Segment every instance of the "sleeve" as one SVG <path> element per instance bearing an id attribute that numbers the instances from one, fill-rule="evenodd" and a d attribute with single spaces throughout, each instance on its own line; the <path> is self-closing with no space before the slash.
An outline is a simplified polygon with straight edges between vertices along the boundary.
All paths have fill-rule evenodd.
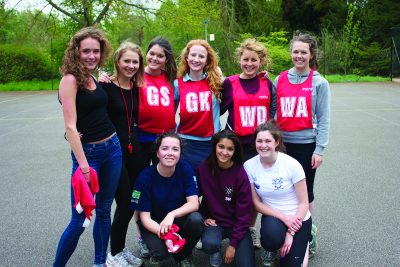
<path id="1" fill-rule="evenodd" d="M 220 106 L 220 115 L 222 115 L 229 109 L 233 106 L 233 92 L 232 85 L 229 79 L 227 78 L 226 78 L 223 83 L 222 88 L 222 94 Z"/>
<path id="2" fill-rule="evenodd" d="M 279 78 L 279 74 L 275 79 L 273 83 L 271 98 L 271 102 L 273 100 L 272 97 L 273 94 L 275 106 L 275 113 L 273 117 L 271 115 L 271 118 L 277 119 L 277 86 Z"/>
<path id="3" fill-rule="evenodd" d="M 229 244 L 236 248 L 238 244 L 244 237 L 248 231 L 250 226 L 253 214 L 253 205 L 252 201 L 250 184 L 245 170 L 242 167 L 239 172 L 236 187 L 236 209 L 235 213 L 236 217 L 235 224 L 234 224 Z"/>
<path id="4" fill-rule="evenodd" d="M 175 79 L 173 83 L 174 87 L 174 99 L 175 103 L 177 101 L 179 101 L 180 97 L 179 87 L 178 83 L 178 79 Z"/>
<path id="5" fill-rule="evenodd" d="M 273 118 L 275 117 L 277 105 L 276 100 L 276 89 L 274 84 L 269 80 L 268 81 L 270 96 L 270 105 L 269 114 L 269 118 Z"/>
<path id="6" fill-rule="evenodd" d="M 199 197 L 203 195 L 202 186 L 202 184 L 200 172 L 200 167 L 201 166 L 197 167 L 195 173 L 198 190 L 198 193 Z"/>
<path id="7" fill-rule="evenodd" d="M 317 98 L 315 110 L 315 114 L 317 119 L 317 126 L 316 147 L 314 153 L 319 155 L 323 155 L 324 150 L 328 144 L 329 140 L 330 116 L 330 89 L 329 84 L 326 79 L 320 76 L 321 77 L 321 81 L 317 88 Z"/>
<path id="8" fill-rule="evenodd" d="M 287 164 L 289 164 L 289 166 L 287 166 L 287 169 L 291 171 L 291 179 L 293 184 L 294 184 L 304 179 L 305 179 L 305 173 L 300 163 L 295 159 L 288 156 Z"/>
<path id="9" fill-rule="evenodd" d="M 208 206 L 207 198 L 203 196 L 202 186 L 202 182 L 205 178 L 204 175 L 204 169 L 205 169 L 202 164 L 196 169 L 196 175 L 198 183 L 199 195 L 204 197 L 202 199 L 202 200 L 200 204 L 199 210 L 203 217 L 206 219 L 211 217 Z"/>
<path id="10" fill-rule="evenodd" d="M 151 193 L 150 184 L 151 176 L 149 175 L 149 171 L 146 169 L 140 173 L 137 179 L 132 193 L 131 202 L 131 209 L 140 211 L 149 212 L 151 211 Z"/>
<path id="11" fill-rule="evenodd" d="M 187 197 L 195 195 L 197 196 L 198 194 L 198 188 L 195 173 L 194 175 L 194 171 L 191 166 L 187 162 L 183 161 L 182 160 L 180 166 L 182 169 L 182 174 L 184 178 L 185 197 L 186 196 Z"/>
<path id="12" fill-rule="evenodd" d="M 247 160 L 244 164 L 243 166 L 247 174 L 248 178 L 250 184 L 253 184 L 254 182 L 254 177 L 252 175 L 252 171 L 251 173 L 252 168 L 251 165 L 251 161 L 249 160 Z"/>

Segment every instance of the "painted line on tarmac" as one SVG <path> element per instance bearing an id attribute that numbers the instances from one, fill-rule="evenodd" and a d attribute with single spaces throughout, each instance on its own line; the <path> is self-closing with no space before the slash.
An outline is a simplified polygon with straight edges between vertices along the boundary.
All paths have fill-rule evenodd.
<path id="1" fill-rule="evenodd" d="M 0 138 L 4 137 L 19 131 L 25 128 L 34 126 L 34 125 L 39 123 L 42 122 L 49 120 L 45 118 L 46 119 L 36 120 L 31 120 L 35 122 L 33 122 L 29 124 L 27 124 L 21 127 L 11 130 L 10 131 L 0 135 Z"/>
<path id="2" fill-rule="evenodd" d="M 30 117 L 20 118 L 0 118 L 0 121 L 12 121 L 29 120 L 44 120 L 63 119 L 63 117 L 62 116 L 58 116 L 56 117 L 34 117 L 28 118 Z"/>
<path id="3" fill-rule="evenodd" d="M 44 94 L 45 93 L 34 93 L 36 94 L 32 94 L 21 97 L 19 97 L 11 99 L 0 101 L 0 103 L 4 103 L 18 100 L 33 96 Z"/>
<path id="4" fill-rule="evenodd" d="M 378 108 L 376 109 L 331 109 L 331 111 L 352 111 L 350 112 L 357 111 L 362 111 L 360 112 L 367 111 L 400 111 L 400 108 Z"/>

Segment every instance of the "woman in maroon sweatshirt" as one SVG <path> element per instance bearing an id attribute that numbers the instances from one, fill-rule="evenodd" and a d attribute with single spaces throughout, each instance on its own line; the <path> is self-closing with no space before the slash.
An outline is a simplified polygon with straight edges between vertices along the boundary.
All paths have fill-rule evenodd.
<path id="1" fill-rule="evenodd" d="M 254 250 L 249 230 L 252 218 L 253 210 L 253 206 L 251 196 L 251 190 L 248 178 L 242 164 L 243 160 L 242 149 L 238 139 L 230 130 L 225 130 L 216 134 L 212 138 L 212 151 L 207 160 L 200 165 L 197 170 L 198 183 L 200 193 L 203 197 L 200 208 L 200 211 L 204 218 L 204 223 L 205 227 L 202 236 L 203 251 L 210 255 L 210 262 L 211 266 L 221 266 L 223 258 L 226 264 L 235 261 L 236 266 L 245 267 L 254 267 L 255 263 Z M 221 251 L 221 243 L 224 238 L 229 238 L 229 245 L 223 253 Z"/>

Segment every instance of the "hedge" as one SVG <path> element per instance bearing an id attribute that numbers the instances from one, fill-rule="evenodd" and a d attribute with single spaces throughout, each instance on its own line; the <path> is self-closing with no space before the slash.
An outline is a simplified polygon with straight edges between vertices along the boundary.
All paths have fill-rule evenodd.
<path id="1" fill-rule="evenodd" d="M 52 72 L 51 68 L 50 61 L 43 53 L 36 49 L 28 47 L 18 46 L 4 45 L 0 45 L 0 83 L 12 82 L 13 81 L 36 80 L 48 80 L 52 78 Z"/>

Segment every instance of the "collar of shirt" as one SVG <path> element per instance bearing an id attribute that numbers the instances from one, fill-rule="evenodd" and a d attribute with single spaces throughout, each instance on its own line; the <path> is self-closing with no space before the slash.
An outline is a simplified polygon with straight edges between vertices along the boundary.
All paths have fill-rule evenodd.
<path id="1" fill-rule="evenodd" d="M 191 81 L 195 81 L 190 77 L 189 73 L 186 73 L 184 77 L 183 76 L 183 80 L 184 82 Z M 202 80 L 206 79 L 207 75 L 207 74 L 208 73 L 204 72 L 201 80 Z"/>

